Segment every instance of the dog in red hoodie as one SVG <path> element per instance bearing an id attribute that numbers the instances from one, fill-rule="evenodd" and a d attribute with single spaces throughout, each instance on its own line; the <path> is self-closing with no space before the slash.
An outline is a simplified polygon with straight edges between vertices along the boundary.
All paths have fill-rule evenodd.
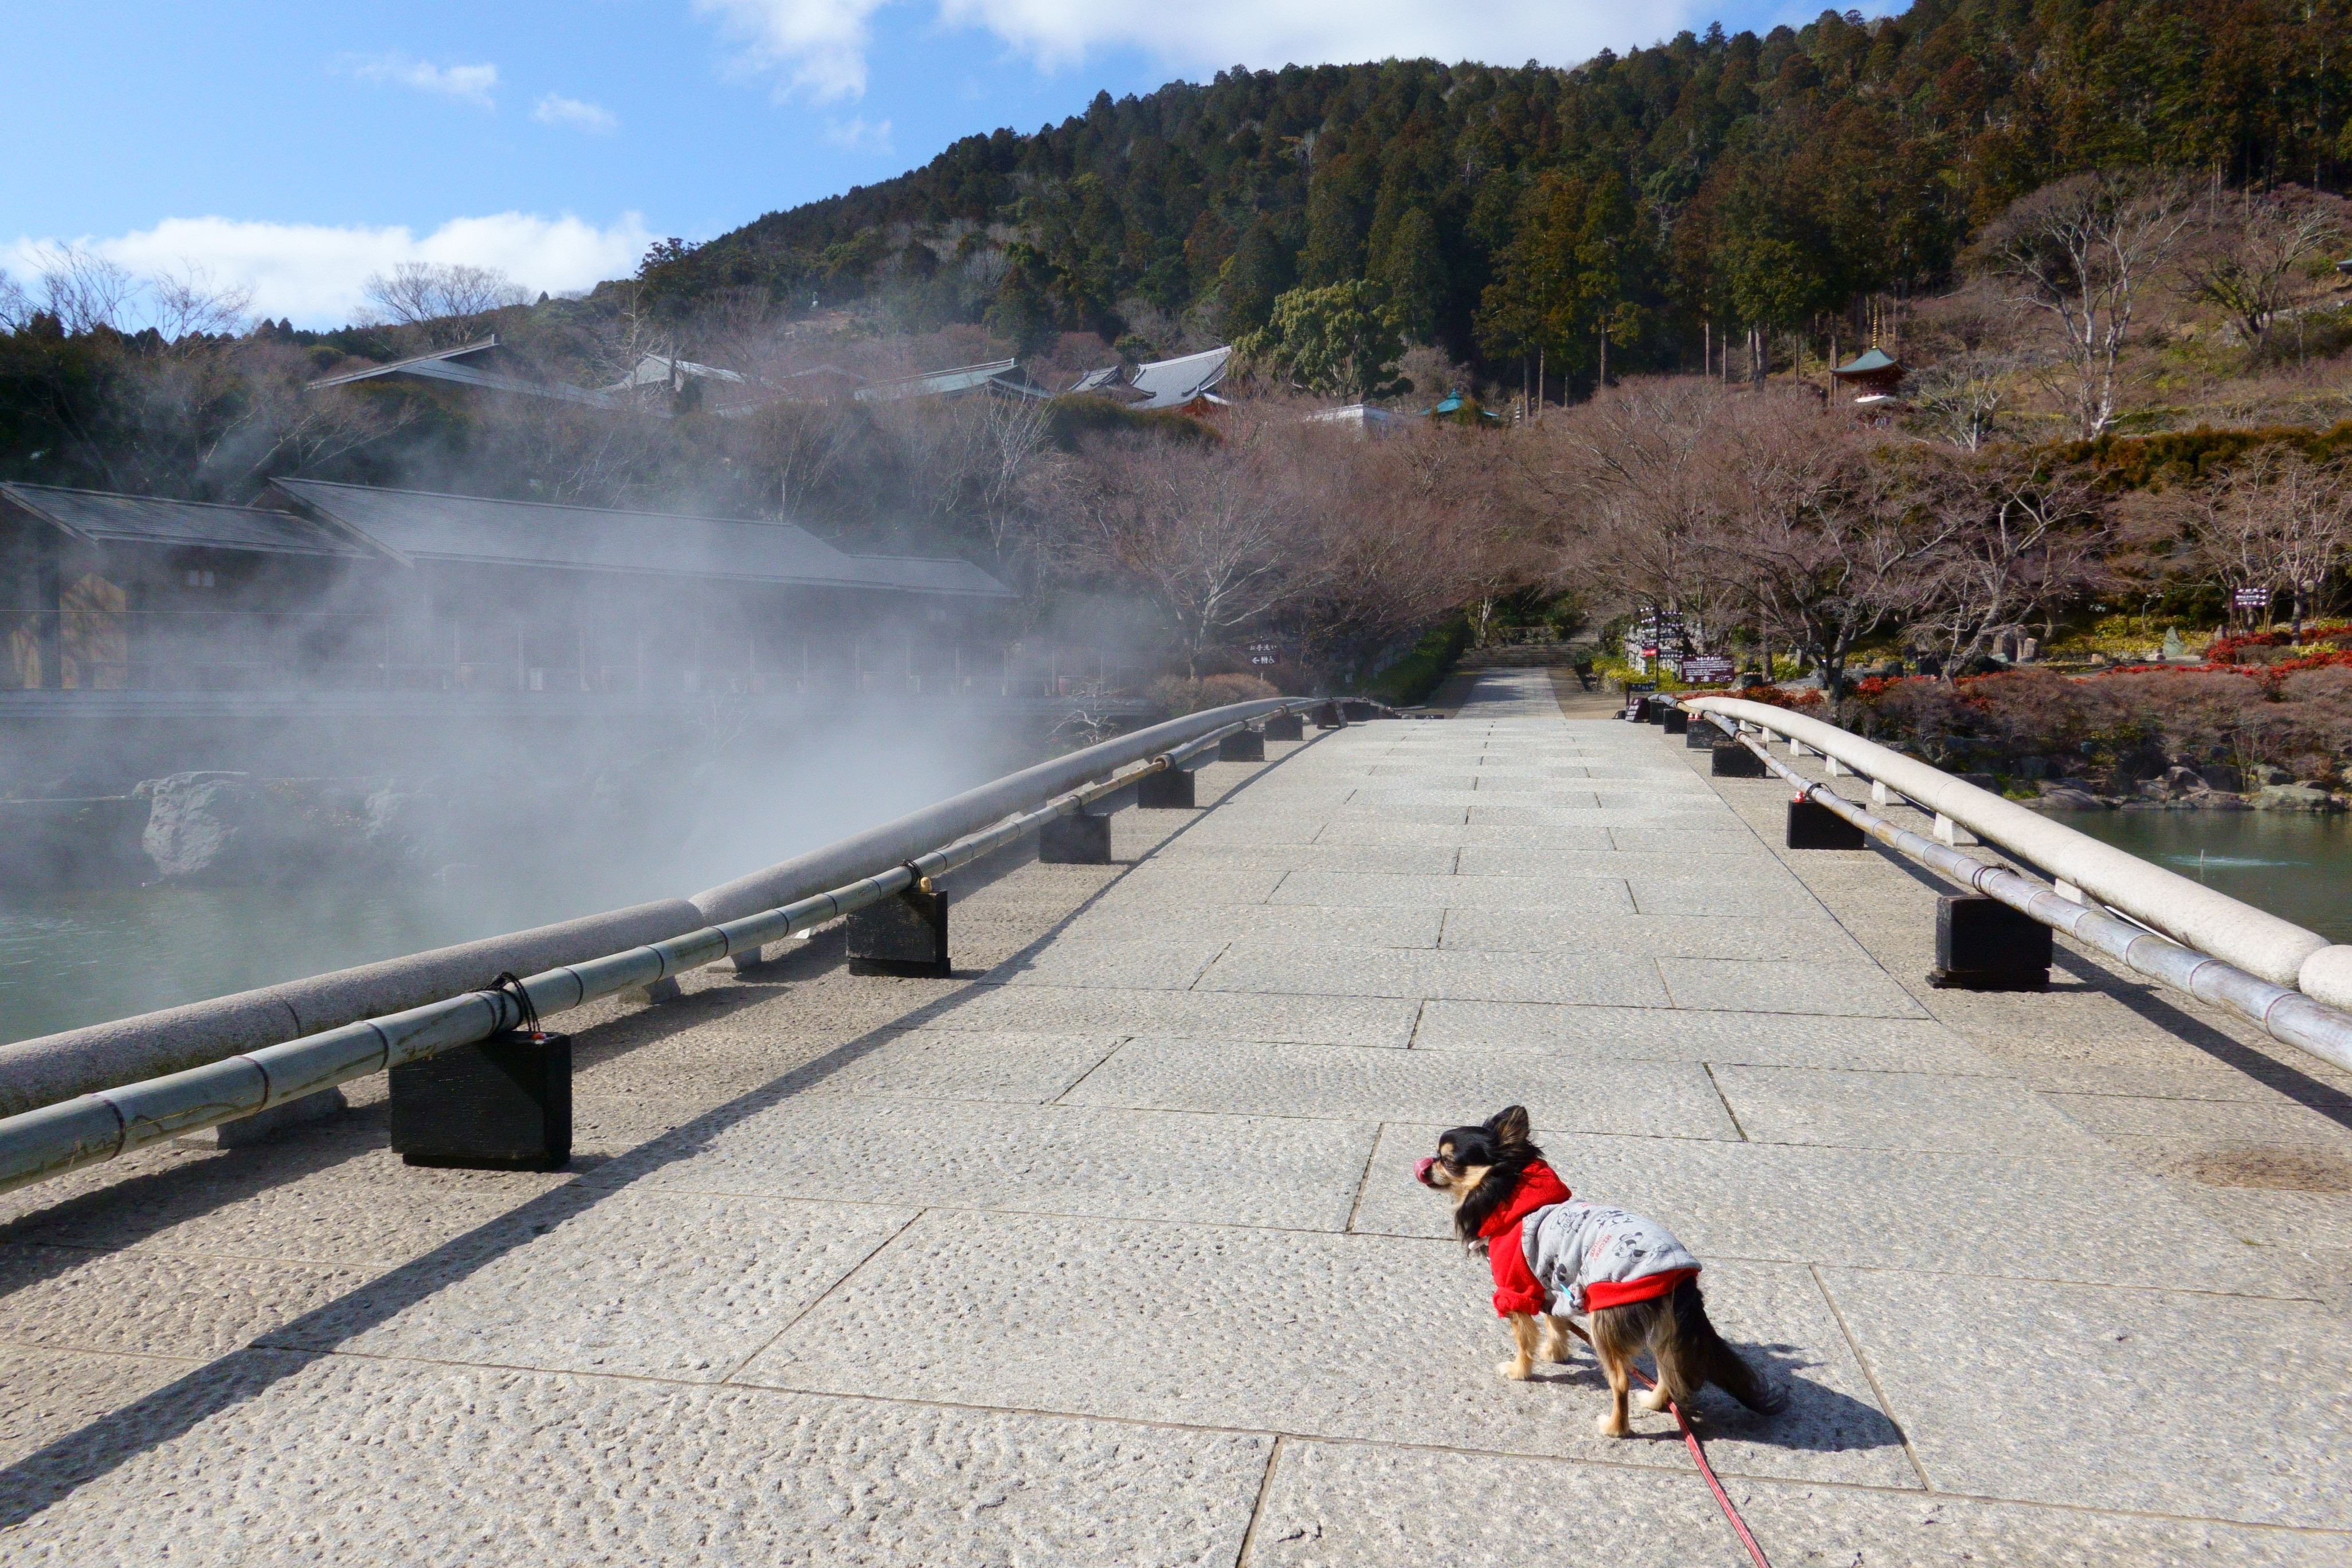
<path id="1" fill-rule="evenodd" d="M 1510 1326 L 1517 1353 L 1496 1365 L 1503 1377 L 1525 1381 L 1535 1360 L 1567 1361 L 1570 1313 L 1589 1313 L 1591 1342 L 1612 1393 L 1612 1410 L 1596 1423 L 1606 1436 L 1627 1436 L 1629 1376 L 1634 1356 L 1647 1351 L 1659 1369 L 1657 1385 L 1638 1401 L 1646 1411 L 1683 1405 L 1706 1383 L 1717 1384 L 1751 1410 L 1774 1411 L 1786 1403 L 1718 1335 L 1706 1314 L 1697 1282 L 1699 1262 L 1662 1226 L 1625 1211 L 1576 1200 L 1531 1141 L 1526 1108 L 1512 1105 L 1480 1125 L 1458 1127 L 1441 1134 L 1436 1153 L 1416 1163 L 1416 1179 L 1453 1199 L 1456 1233 L 1469 1248 L 1486 1253 L 1495 1284 L 1494 1306 Z"/>

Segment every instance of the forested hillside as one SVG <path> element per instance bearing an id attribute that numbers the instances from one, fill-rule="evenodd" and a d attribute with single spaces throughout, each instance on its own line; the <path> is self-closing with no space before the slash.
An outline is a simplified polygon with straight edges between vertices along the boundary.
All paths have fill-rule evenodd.
<path id="1" fill-rule="evenodd" d="M 1364 278 L 1381 285 L 1406 331 L 1514 384 L 1523 354 L 1581 377 L 1608 333 L 1612 369 L 1697 367 L 1703 331 L 1789 327 L 1948 279 L 1974 228 L 2054 175 L 2095 166 L 2166 164 L 2235 184 L 2342 184 L 2345 107 L 2352 99 L 2352 5 L 2336 0 L 1923 0 L 1896 17 L 1826 14 L 1804 29 L 1696 36 L 1567 68 L 1404 62 L 1232 72 L 1119 101 L 1100 94 L 1084 115 L 1025 136 L 1004 130 L 960 141 L 921 171 L 760 219 L 699 247 L 663 246 L 649 258 L 643 280 L 674 309 L 740 289 L 792 308 L 875 300 L 911 330 L 975 319 L 1025 347 L 1056 330 L 1089 330 L 1167 350 L 1259 327 L 1284 289 Z"/>

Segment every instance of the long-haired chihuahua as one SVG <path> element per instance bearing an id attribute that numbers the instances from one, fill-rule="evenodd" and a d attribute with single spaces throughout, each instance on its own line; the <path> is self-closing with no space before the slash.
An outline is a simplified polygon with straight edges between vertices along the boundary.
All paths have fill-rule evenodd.
<path id="1" fill-rule="evenodd" d="M 1656 1363 L 1658 1383 L 1638 1401 L 1649 1412 L 1687 1404 L 1703 1384 L 1714 1383 L 1753 1411 L 1778 1411 L 1787 1400 L 1724 1342 L 1708 1319 L 1698 1285 L 1699 1262 L 1662 1225 L 1622 1210 L 1575 1199 L 1530 1139 L 1527 1109 L 1511 1105 L 1479 1125 L 1456 1127 L 1441 1134 L 1435 1153 L 1416 1162 L 1416 1179 L 1452 1200 L 1455 1232 L 1469 1249 L 1487 1255 L 1496 1288 L 1493 1305 L 1509 1324 L 1517 1352 L 1496 1367 L 1508 1379 L 1528 1379 L 1535 1361 L 1565 1362 L 1571 1313 L 1590 1314 L 1591 1343 L 1612 1394 L 1612 1409 L 1595 1423 L 1605 1436 L 1628 1436 L 1628 1394 L 1633 1358 L 1646 1351 Z"/>

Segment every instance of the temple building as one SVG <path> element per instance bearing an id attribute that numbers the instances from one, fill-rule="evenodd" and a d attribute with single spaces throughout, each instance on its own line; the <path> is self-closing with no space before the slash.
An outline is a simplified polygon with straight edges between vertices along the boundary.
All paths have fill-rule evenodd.
<path id="1" fill-rule="evenodd" d="M 857 685 L 882 647 L 908 679 L 1001 641 L 1013 591 L 961 558 L 852 554 L 789 522 L 557 505 L 289 479 L 275 481 L 261 505 L 239 507 L 14 483 L 0 486 L 0 688 L 58 690 L 358 690 L 660 695 L 802 691 Z"/>
<path id="2" fill-rule="evenodd" d="M 1866 416 L 1890 416 L 1902 408 L 1900 387 L 1908 368 L 1874 345 L 1831 372 L 1833 382 L 1854 392 L 1853 405 L 1860 414 Z"/>

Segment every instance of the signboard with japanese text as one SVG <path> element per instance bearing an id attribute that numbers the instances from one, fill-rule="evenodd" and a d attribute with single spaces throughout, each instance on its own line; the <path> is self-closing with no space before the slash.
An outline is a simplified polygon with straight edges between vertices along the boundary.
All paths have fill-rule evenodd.
<path id="1" fill-rule="evenodd" d="M 2242 587 L 2233 592 L 2233 603 L 2235 607 L 2245 609 L 2263 609 L 2270 605 L 2273 596 L 2272 591 L 2264 588 L 2252 587 Z"/>
<path id="2" fill-rule="evenodd" d="M 1727 656 L 1696 656 L 1679 660 L 1678 676 L 1685 682 L 1696 684 L 1725 683 L 1730 680 L 1735 671 L 1734 660 Z"/>

